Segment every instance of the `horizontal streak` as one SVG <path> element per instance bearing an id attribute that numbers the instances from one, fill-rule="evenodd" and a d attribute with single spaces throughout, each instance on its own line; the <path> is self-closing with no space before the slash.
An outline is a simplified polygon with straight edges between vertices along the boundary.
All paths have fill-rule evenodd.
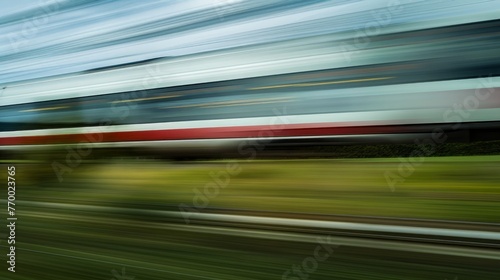
<path id="1" fill-rule="evenodd" d="M 291 84 L 281 85 L 269 86 L 250 88 L 250 90 L 270 89 L 275 88 L 296 87 L 321 86 L 320 85 L 340 84 L 347 83 L 363 82 L 372 81 L 391 79 L 395 77 L 382 77 L 381 78 L 377 78 L 355 79 L 349 80 L 333 81 L 327 82 L 307 83 Z"/>
<path id="2" fill-rule="evenodd" d="M 196 148 L 221 147 L 221 145 L 231 145 L 245 143 L 251 144 L 261 141 L 266 144 L 270 138 L 260 137 L 250 137 L 245 138 L 229 138 L 207 139 L 170 140 L 146 141 L 109 142 L 92 143 L 93 146 L 100 148 L 136 147 L 159 148 L 168 148 L 172 149 L 187 148 Z M 334 135 L 312 136 L 273 137 L 272 140 L 330 140 L 351 141 L 354 137 L 358 143 L 360 141 L 366 142 L 390 138 L 393 140 L 397 139 L 411 141 L 421 136 L 421 134 L 415 133 L 406 133 L 402 134 L 374 134 L 352 135 Z M 59 148 L 60 149 L 70 146 L 78 147 L 81 143 L 76 142 L 67 144 L 47 144 L 25 145 L 16 145 L 0 146 L 0 150 L 31 149 Z"/>
<path id="3" fill-rule="evenodd" d="M 203 103 L 191 104 L 165 107 L 166 109 L 175 108 L 179 108 L 200 107 L 210 107 L 233 106 L 246 105 L 257 104 L 261 104 L 258 102 L 268 102 L 266 103 L 280 102 L 292 100 L 291 98 L 283 97 L 278 97 L 274 98 L 264 98 L 252 99 L 238 100 L 222 101 Z"/>
<path id="4" fill-rule="evenodd" d="M 0 138 L 0 145 L 29 145 L 60 144 L 80 142 L 116 142 L 139 141 L 179 140 L 202 139 L 269 137 L 309 136 L 330 135 L 367 134 L 394 133 L 403 131 L 399 126 L 353 126 L 341 126 L 337 123 L 303 124 L 283 124 L 273 123 L 268 125 L 196 128 L 173 129 L 138 131 L 127 131 L 109 132 L 103 133 L 96 130 L 92 132 L 72 134 L 6 137 Z"/>
<path id="5" fill-rule="evenodd" d="M 60 109 L 69 108 L 69 106 L 61 106 L 57 107 L 51 107 L 36 109 L 23 110 L 19 112 L 30 112 L 41 111 L 52 110 L 56 110 Z"/>
<path id="6" fill-rule="evenodd" d="M 500 233 L 496 232 L 469 230 L 424 227 L 412 226 L 387 225 L 347 222 L 326 221 L 284 218 L 277 218 L 253 216 L 234 215 L 224 214 L 217 214 L 190 212 L 189 217 L 190 220 L 198 219 L 251 224 L 263 224 L 284 226 L 291 227 L 320 228 L 318 229 L 336 229 L 362 231 L 390 233 L 407 234 L 440 236 L 447 237 L 472 238 L 490 240 L 500 240 Z M 176 213 L 176 215 L 183 217 L 184 213 Z"/>
<path id="7" fill-rule="evenodd" d="M 273 240 L 318 243 L 318 237 L 327 237 L 324 233 L 320 235 L 316 234 L 300 234 L 292 232 L 287 232 L 257 229 L 218 227 L 210 227 L 196 224 L 195 220 L 223 221 L 228 223 L 264 225 L 280 225 L 293 228 L 302 227 L 318 229 L 328 229 L 359 230 L 382 233 L 395 233 L 442 237 L 475 238 L 486 240 L 500 240 L 500 233 L 483 231 L 455 229 L 433 228 L 414 226 L 404 226 L 343 222 L 296 219 L 265 217 L 241 215 L 214 214 L 193 212 L 189 212 L 190 225 L 173 223 L 145 225 L 147 226 L 163 227 L 171 229 L 195 232 L 203 232 L 221 235 L 244 236 L 250 238 L 260 238 Z M 500 253 L 495 250 L 491 250 L 439 244 L 420 244 L 413 241 L 392 241 L 376 239 L 354 237 L 342 237 L 331 234 L 324 241 L 333 246 L 349 246 L 382 249 L 389 249 L 399 251 L 424 252 L 426 253 L 500 260 Z M 61 209 L 85 211 L 101 213 L 118 213 L 122 211 L 130 211 L 130 208 L 76 204 L 47 202 L 22 201 L 23 205 L 39 207 L 46 209 Z M 135 213 L 148 216 L 164 216 L 184 220 L 186 213 L 174 211 L 138 209 L 132 209 Z"/>
<path id="8" fill-rule="evenodd" d="M 468 239 L 472 238 L 488 240 L 500 240 L 500 232 L 493 232 L 487 231 L 424 227 L 418 226 L 410 226 L 375 224 L 351 222 L 345 222 L 303 219 L 254 216 L 245 215 L 221 214 L 194 212 L 189 212 L 189 220 L 205 220 L 250 224 L 266 224 L 276 226 L 299 227 L 323 229 L 338 229 L 360 231 L 409 234 L 464 238 Z M 126 210 L 130 212 L 130 208 L 74 204 L 66 203 L 46 202 L 24 201 L 23 205 L 42 206 L 45 208 L 58 208 L 72 210 L 95 211 L 101 212 L 108 211 Z M 174 211 L 141 209 L 134 209 L 138 213 L 146 215 L 161 215 L 178 218 L 184 221 L 186 213 Z"/>
<path id="9" fill-rule="evenodd" d="M 182 95 L 170 95 L 168 96 L 161 96 L 157 97 L 141 98 L 134 99 L 122 100 L 110 102 L 113 103 L 118 103 L 131 102 L 142 101 L 149 100 L 164 99 L 177 97 Z"/>

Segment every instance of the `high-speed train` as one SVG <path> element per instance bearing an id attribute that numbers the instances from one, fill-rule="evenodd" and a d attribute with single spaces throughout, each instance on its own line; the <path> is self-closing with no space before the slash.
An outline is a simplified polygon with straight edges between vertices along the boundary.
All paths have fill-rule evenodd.
<path id="1" fill-rule="evenodd" d="M 419 137 L 430 137 L 437 132 L 447 138 L 467 141 L 486 140 L 497 137 L 500 126 L 500 20 L 431 24 L 422 30 L 411 25 L 399 25 L 372 36 L 365 34 L 363 38 L 351 31 L 272 43 L 248 46 L 178 57 L 167 57 L 133 64 L 93 70 L 79 73 L 4 84 L 0 85 L 0 150 L 57 149 L 73 145 L 92 144 L 92 148 L 146 148 L 191 151 L 213 147 L 235 147 L 248 140 L 263 140 L 270 145 L 311 142 L 329 144 L 363 141 L 410 142 Z"/>

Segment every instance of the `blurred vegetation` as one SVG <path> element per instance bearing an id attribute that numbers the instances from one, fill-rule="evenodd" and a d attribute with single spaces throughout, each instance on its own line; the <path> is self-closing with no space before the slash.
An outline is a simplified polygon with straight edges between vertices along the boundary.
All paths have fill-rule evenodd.
<path id="1" fill-rule="evenodd" d="M 118 205 L 132 208 L 170 210 L 178 211 L 178 204 L 194 205 L 193 199 L 203 194 L 205 186 L 215 182 L 215 177 L 226 172 L 228 164 L 236 164 L 241 170 L 240 174 L 219 176 L 224 183 L 227 179 L 227 186 L 219 189 L 217 194 L 207 198 L 207 208 L 227 208 L 268 211 L 380 216 L 459 220 L 489 222 L 497 222 L 500 211 L 500 156 L 478 156 L 474 157 L 443 157 L 425 158 L 421 164 L 413 166 L 412 172 L 400 173 L 399 169 L 406 158 L 314 160 L 226 160 L 186 162 L 182 163 L 144 160 L 105 162 L 98 164 L 83 164 L 64 176 L 63 183 L 55 180 L 41 188 L 27 173 L 37 172 L 37 164 L 28 164 L 18 167 L 18 177 L 26 176 L 20 197 L 29 201 L 64 202 L 99 205 Z M 400 178 L 392 188 L 387 179 L 387 173 Z"/>
<path id="2" fill-rule="evenodd" d="M 359 144 L 354 145 L 322 146 L 307 147 L 300 149 L 308 156 L 326 158 L 372 158 L 409 157 L 415 151 L 420 151 L 421 149 L 417 144 L 373 144 L 369 145 Z M 431 153 L 427 154 L 428 157 L 457 156 L 493 155 L 500 155 L 500 141 L 486 141 L 484 142 L 460 143 L 443 143 L 435 146 Z"/>
<path id="3" fill-rule="evenodd" d="M 152 215 L 138 210 L 162 210 L 179 211 L 179 203 L 192 206 L 196 188 L 202 193 L 205 186 L 216 181 L 213 176 L 228 184 L 208 200 L 207 208 L 197 208 L 201 212 L 214 208 L 278 211 L 272 215 L 287 217 L 289 212 L 297 212 L 460 220 L 497 223 L 500 212 L 500 156 L 471 156 L 467 157 L 427 157 L 409 176 L 391 189 L 384 176 L 387 171 L 399 174 L 400 159 L 388 158 L 360 159 L 260 160 L 230 160 L 169 162 L 143 159 L 83 162 L 64 175 L 62 183 L 55 179 L 55 173 L 42 187 L 32 173 L 43 172 L 48 177 L 46 165 L 34 162 L 16 163 L 17 258 L 17 274 L 0 273 L 0 279 L 17 280 L 119 279 L 112 271 L 120 272 L 126 267 L 126 276 L 136 279 L 214 279 L 220 280 L 281 279 L 283 273 L 312 254 L 316 244 L 312 243 L 257 238 L 234 227 L 218 232 L 211 231 L 209 226 L 174 221 L 163 215 Z M 340 246 L 328 260 L 320 263 L 310 279 L 368 280 L 391 279 L 425 280 L 430 279 L 474 279 L 495 280 L 500 272 L 493 261 L 487 260 L 427 253 L 403 252 L 389 248 L 377 249 Z M 218 176 L 227 170 L 229 164 L 241 168 L 240 173 L 228 176 Z M 26 203 L 30 201 L 62 203 L 53 205 Z M 87 205 L 108 206 L 109 208 L 88 209 Z M 5 242 L 0 247 L 4 253 L 7 249 Z M 6 182 L 6 171 L 0 178 Z M 6 220 L 4 211 L 0 218 Z"/>

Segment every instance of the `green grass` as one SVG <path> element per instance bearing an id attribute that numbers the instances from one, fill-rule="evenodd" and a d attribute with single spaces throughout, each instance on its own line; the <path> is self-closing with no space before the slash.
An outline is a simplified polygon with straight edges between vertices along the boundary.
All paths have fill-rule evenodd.
<path id="1" fill-rule="evenodd" d="M 383 175 L 388 171 L 398 174 L 399 161 L 395 159 L 293 160 L 277 160 L 235 161 L 241 169 L 240 174 L 229 176 L 228 186 L 219 189 L 218 194 L 208 198 L 208 207 L 216 207 L 275 211 L 384 216 L 497 222 L 500 214 L 500 156 L 477 156 L 473 157 L 441 157 L 428 158 L 400 183 L 391 188 Z M 55 201 L 62 199 L 70 203 L 117 204 L 156 209 L 176 208 L 181 203 L 192 205 L 196 189 L 203 193 L 204 186 L 215 181 L 209 173 L 225 171 L 229 161 L 212 161 L 177 164 L 160 162 L 142 162 L 122 164 L 105 164 L 77 167 L 73 173 L 65 175 L 65 179 L 61 184 L 55 180 L 41 188 L 35 181 L 26 180 L 27 188 L 22 194 L 28 200 Z M 17 173 L 22 177 L 27 172 L 34 172 L 35 165 L 24 170 L 20 166 Z"/>
<path id="2" fill-rule="evenodd" d="M 17 256 L 17 274 L 0 273 L 0 278 L 22 280 L 113 279 L 112 271 L 126 267 L 127 275 L 136 279 L 218 279 L 223 280 L 280 279 L 285 271 L 311 257 L 318 244 L 256 238 L 244 234 L 226 235 L 206 231 L 206 225 L 171 222 L 160 216 L 149 217 L 143 214 L 134 212 L 133 208 L 175 210 L 181 202 L 192 206 L 195 188 L 202 189 L 208 183 L 214 182 L 209 173 L 226 170 L 228 161 L 219 161 L 182 163 L 148 162 L 108 163 L 78 166 L 59 183 L 49 165 L 31 164 L 16 164 Z M 244 209 L 279 211 L 465 220 L 497 223 L 500 212 L 500 156 L 466 157 L 429 158 L 392 191 L 383 177 L 386 171 L 396 171 L 400 162 L 396 159 L 295 160 L 260 160 L 238 162 L 242 172 L 230 177 L 228 184 L 209 200 L 208 207 L 226 207 Z M 327 260 L 320 263 L 309 279 L 369 280 L 392 279 L 422 280 L 427 279 L 498 279 L 499 268 L 493 260 L 440 255 L 440 252 L 432 253 L 402 252 L 389 248 L 379 249 L 351 247 L 340 245 Z M 70 209 L 21 203 L 24 201 L 37 201 L 125 207 L 133 211 L 93 211 L 82 208 Z M 6 183 L 6 172 L 0 175 L 0 179 Z M 0 247 L 5 254 L 7 248 L 5 242 Z M 6 210 L 0 217 L 5 221 Z"/>

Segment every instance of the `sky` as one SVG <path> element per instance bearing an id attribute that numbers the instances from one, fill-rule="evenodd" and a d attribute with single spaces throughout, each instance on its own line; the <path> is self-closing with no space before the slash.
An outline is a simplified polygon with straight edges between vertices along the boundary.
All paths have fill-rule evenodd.
<path id="1" fill-rule="evenodd" d="M 434 20 L 443 20 L 448 17 L 468 16 L 468 14 L 499 10 L 500 1 L 482 0 L 333 0 L 329 1 L 309 0 L 152 0 L 145 1 L 129 0 L 43 0 L 39 1 L 23 0 L 0 0 L 2 7 L 0 14 L 0 84 L 11 82 L 70 73 L 162 57 L 172 57 L 257 44 L 350 30 L 362 29 L 368 24 L 386 22 L 388 26 Z M 385 17 L 390 3 L 400 1 L 395 12 L 390 12 L 390 18 Z"/>

